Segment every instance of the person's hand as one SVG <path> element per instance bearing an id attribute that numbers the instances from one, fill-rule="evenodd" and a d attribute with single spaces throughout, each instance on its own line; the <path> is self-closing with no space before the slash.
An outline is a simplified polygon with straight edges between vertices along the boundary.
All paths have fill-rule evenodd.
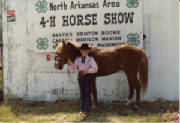
<path id="1" fill-rule="evenodd" d="M 83 75 L 86 75 L 90 72 L 87 71 L 83 71 Z"/>
<path id="2" fill-rule="evenodd" d="M 71 65 L 72 61 L 71 63 L 71 59 L 68 59 L 67 62 L 68 65 Z"/>

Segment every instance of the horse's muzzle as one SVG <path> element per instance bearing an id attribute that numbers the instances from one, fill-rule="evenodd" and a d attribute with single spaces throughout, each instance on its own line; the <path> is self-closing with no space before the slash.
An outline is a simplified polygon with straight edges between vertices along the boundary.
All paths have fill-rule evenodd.
<path id="1" fill-rule="evenodd" d="M 62 70 L 63 69 L 63 65 L 61 65 L 56 62 L 55 61 L 54 66 L 55 68 L 59 70 Z"/>

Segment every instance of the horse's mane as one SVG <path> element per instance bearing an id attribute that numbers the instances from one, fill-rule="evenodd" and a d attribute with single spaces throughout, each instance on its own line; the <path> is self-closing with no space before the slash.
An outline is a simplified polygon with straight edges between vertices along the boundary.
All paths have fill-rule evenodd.
<path id="1" fill-rule="evenodd" d="M 91 48 L 91 52 L 96 52 L 102 50 L 96 46 L 92 46 Z"/>
<path id="2" fill-rule="evenodd" d="M 68 40 L 64 43 L 67 45 L 71 45 L 70 46 L 74 47 L 79 50 L 80 48 L 80 44 L 77 43 L 70 40 Z M 63 43 L 59 43 L 57 47 L 55 52 L 60 53 L 63 47 Z M 101 50 L 101 49 L 95 46 L 92 46 L 90 52 L 96 52 L 100 50 Z"/>
<path id="3" fill-rule="evenodd" d="M 68 39 L 65 43 L 66 45 L 70 45 L 78 49 L 80 46 L 80 45 L 76 43 L 69 40 Z M 55 52 L 60 53 L 63 47 L 63 43 L 59 43 L 55 51 Z"/>
<path id="4" fill-rule="evenodd" d="M 74 42 L 70 40 L 69 40 L 65 42 L 68 42 L 66 43 L 72 45 L 78 49 L 80 48 L 80 44 Z M 96 52 L 100 50 L 101 50 L 101 49 L 95 46 L 92 46 L 90 52 Z"/>
<path id="5" fill-rule="evenodd" d="M 67 44 L 71 45 L 77 48 L 78 50 L 80 48 L 80 44 L 77 43 L 70 40 L 67 40 L 66 43 Z M 99 51 L 101 49 L 95 46 L 92 46 L 90 51 L 93 52 Z"/>
<path id="6" fill-rule="evenodd" d="M 80 48 L 80 44 L 77 43 L 70 40 L 67 40 L 66 43 L 67 45 L 71 45 L 76 48 L 79 49 Z"/>

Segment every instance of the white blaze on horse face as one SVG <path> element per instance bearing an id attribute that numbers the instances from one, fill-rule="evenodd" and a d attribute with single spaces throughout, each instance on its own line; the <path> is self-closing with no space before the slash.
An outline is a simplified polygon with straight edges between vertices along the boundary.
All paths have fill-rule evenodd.
<path id="1" fill-rule="evenodd" d="M 61 43 L 59 43 L 57 47 L 55 52 L 57 53 L 61 53 L 61 52 L 63 48 L 63 44 Z"/>

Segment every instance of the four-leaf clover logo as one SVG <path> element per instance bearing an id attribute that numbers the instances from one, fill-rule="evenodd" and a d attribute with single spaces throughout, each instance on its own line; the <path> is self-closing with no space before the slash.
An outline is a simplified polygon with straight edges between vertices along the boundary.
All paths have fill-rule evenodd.
<path id="1" fill-rule="evenodd" d="M 132 8 L 137 8 L 139 5 L 139 0 L 127 0 L 127 7 Z"/>
<path id="2" fill-rule="evenodd" d="M 37 45 L 37 49 L 40 50 L 46 50 L 48 48 L 48 44 L 49 40 L 46 38 L 38 38 L 36 41 Z"/>
<path id="3" fill-rule="evenodd" d="M 140 35 L 137 33 L 133 33 L 135 34 L 131 33 L 127 35 L 128 40 L 127 43 L 131 45 L 136 46 L 140 44 Z"/>
<path id="4" fill-rule="evenodd" d="M 48 10 L 47 5 L 49 4 L 45 1 L 47 0 L 41 0 L 43 1 L 39 1 L 35 3 L 36 8 L 37 6 L 36 11 L 39 13 L 44 13 Z"/>

